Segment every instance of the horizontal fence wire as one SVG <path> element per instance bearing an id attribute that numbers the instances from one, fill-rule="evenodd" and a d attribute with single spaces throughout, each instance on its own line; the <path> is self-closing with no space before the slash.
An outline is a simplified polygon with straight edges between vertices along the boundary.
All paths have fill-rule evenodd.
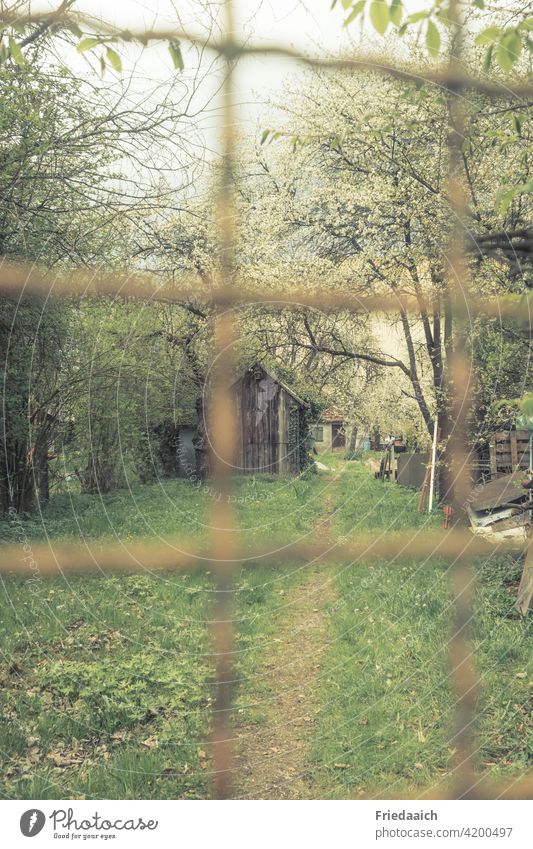
<path id="1" fill-rule="evenodd" d="M 232 191 L 232 169 L 236 138 L 233 75 L 237 59 L 259 56 L 284 57 L 317 69 L 358 73 L 373 72 L 405 81 L 431 83 L 444 89 L 449 99 L 453 128 L 447 141 L 449 158 L 448 189 L 453 235 L 449 245 L 443 246 L 443 258 L 459 328 L 457 349 L 450 365 L 454 393 L 450 444 L 452 485 L 456 502 L 467 504 L 471 455 L 467 447 L 467 419 L 473 392 L 473 376 L 465 353 L 468 323 L 479 316 L 510 319 L 531 325 L 531 304 L 528 298 L 477 299 L 470 290 L 465 235 L 459 223 L 464 219 L 464 196 L 457 168 L 464 128 L 463 95 L 472 90 L 497 98 L 533 98 L 533 84 L 505 84 L 464 73 L 461 68 L 462 28 L 459 0 L 450 3 L 451 54 L 445 68 L 433 70 L 391 64 L 382 56 L 314 58 L 287 46 L 245 44 L 236 39 L 233 0 L 224 0 L 224 31 L 220 39 L 207 39 L 178 29 L 124 30 L 84 14 L 61 10 L 47 15 L 19 15 L 1 11 L 2 24 L 71 22 L 84 25 L 98 33 L 145 44 L 151 41 L 179 39 L 217 52 L 226 63 L 220 124 L 222 155 L 216 210 L 220 257 L 217 279 L 211 289 L 199 292 L 196 278 L 184 276 L 172 283 L 140 272 L 110 273 L 104 270 L 58 272 L 4 260 L 0 266 L 0 295 L 9 296 L 33 295 L 75 298 L 97 296 L 174 303 L 195 299 L 209 302 L 216 308 L 213 319 L 214 353 L 217 364 L 213 384 L 210 469 L 220 497 L 212 501 L 210 517 L 211 536 L 203 548 L 184 538 L 158 543 L 50 545 L 4 546 L 0 563 L 0 575 L 49 576 L 77 573 L 206 572 L 214 577 L 214 603 L 209 627 L 216 662 L 214 707 L 212 719 L 213 797 L 232 798 L 235 774 L 231 724 L 233 696 L 235 638 L 232 613 L 235 568 L 250 561 L 276 565 L 290 561 L 357 564 L 385 560 L 391 567 L 406 560 L 437 558 L 449 563 L 455 613 L 449 640 L 450 662 L 456 697 L 454 739 L 456 746 L 452 787 L 433 786 L 416 798 L 533 798 L 533 773 L 501 781 L 478 773 L 475 754 L 476 705 L 479 692 L 470 633 L 474 587 L 472 560 L 506 550 L 475 537 L 464 528 L 453 527 L 445 534 L 434 531 L 389 534 L 386 539 L 363 533 L 351 542 L 271 540 L 268 547 L 250 546 L 235 521 L 231 471 L 236 448 L 231 401 L 226 389 L 234 367 L 235 320 L 228 306 L 254 304 L 280 309 L 311 308 L 376 313 L 420 312 L 420 304 L 413 298 L 390 295 L 362 296 L 354 292 L 324 290 L 324 281 L 306 278 L 296 287 L 288 267 L 285 278 L 277 276 L 259 288 L 236 271 L 237 210 Z"/>
<path id="2" fill-rule="evenodd" d="M 408 312 L 420 312 L 420 302 L 413 296 L 386 293 L 370 295 L 354 292 L 323 290 L 325 280 L 304 275 L 305 289 L 302 283 L 295 285 L 289 264 L 285 278 L 276 273 L 275 283 L 265 282 L 259 289 L 238 272 L 234 272 L 234 286 L 223 285 L 215 280 L 211 288 L 198 289 L 198 277 L 179 273 L 173 282 L 158 279 L 156 275 L 136 272 L 109 272 L 104 269 L 51 271 L 33 264 L 17 263 L 4 259 L 0 265 L 0 294 L 6 296 L 36 295 L 42 297 L 66 297 L 77 298 L 103 296 L 171 304 L 194 300 L 221 306 L 268 305 L 270 309 L 298 309 L 306 307 L 327 311 L 343 309 L 352 312 L 376 312 L 397 314 L 401 310 Z M 473 318 L 479 315 L 495 318 L 507 318 L 529 326 L 533 317 L 533 295 L 488 297 L 481 299 L 471 294 L 468 300 L 462 296 L 454 306 L 454 314 Z"/>
<path id="3" fill-rule="evenodd" d="M 512 549 L 512 543 L 493 544 L 465 529 L 451 529 L 445 534 L 439 531 L 389 532 L 385 538 L 372 533 L 358 532 L 357 540 L 346 542 L 325 539 L 319 542 L 314 540 L 304 541 L 272 537 L 268 544 L 256 544 L 252 547 L 246 544 L 246 532 L 235 531 L 231 534 L 233 541 L 231 551 L 218 549 L 216 559 L 231 564 L 252 562 L 275 566 L 287 561 L 314 561 L 335 564 L 341 562 L 366 563 L 370 560 L 387 561 L 392 565 L 415 559 L 437 559 L 449 562 L 462 558 L 488 557 Z M 93 574 L 100 572 L 132 574 L 142 569 L 160 573 L 199 572 L 210 571 L 213 555 L 208 546 L 199 547 L 197 542 L 182 538 L 169 538 L 163 543 L 128 542 L 127 546 L 115 543 L 79 544 L 28 543 L 26 551 L 16 544 L 1 546 L 0 574 L 7 576 L 29 577 L 38 569 L 39 575 L 54 577 L 66 573 Z"/>
<path id="4" fill-rule="evenodd" d="M 173 282 L 161 280 L 154 274 L 131 272 L 111 272 L 104 270 L 69 270 L 51 271 L 33 264 L 15 263 L 5 259 L 0 261 L 0 295 L 18 297 L 25 295 L 75 298 L 105 296 L 126 300 L 131 299 L 159 303 L 181 303 L 194 300 L 223 307 L 238 306 L 265 305 L 274 310 L 312 308 L 324 311 L 344 310 L 356 313 L 373 313 L 398 314 L 401 310 L 407 313 L 420 313 L 420 302 L 414 297 L 386 293 L 373 295 L 360 294 L 356 291 L 328 290 L 324 288 L 324 280 L 304 275 L 304 282 L 294 285 L 295 275 L 288 266 L 284 276 L 277 274 L 275 279 L 258 288 L 241 274 L 234 272 L 234 285 L 215 285 L 211 288 L 198 289 L 198 277 L 179 273 Z M 473 318 L 477 316 L 512 320 L 530 327 L 533 316 L 533 295 L 477 298 L 471 293 L 468 301 L 463 296 L 454 306 L 454 314 Z"/>
<path id="5" fill-rule="evenodd" d="M 147 29 L 141 28 L 122 28 L 102 19 L 80 11 L 20 14 L 15 11 L 1 10 L 0 22 L 13 25 L 18 24 L 69 23 L 88 27 L 101 35 L 115 37 L 122 41 L 146 45 L 151 42 L 181 41 L 218 54 L 230 63 L 238 59 L 260 57 L 285 58 L 315 69 L 359 73 L 373 72 L 407 82 L 428 82 L 442 88 L 456 92 L 475 91 L 496 98 L 500 97 L 525 99 L 533 97 L 533 84 L 527 82 L 518 84 L 507 81 L 497 81 L 470 74 L 462 70 L 459 61 L 450 62 L 443 70 L 414 66 L 402 67 L 397 63 L 390 63 L 382 53 L 368 55 L 359 53 L 356 57 L 347 56 L 327 57 L 309 55 L 286 44 L 255 44 L 241 41 L 231 32 L 227 30 L 218 38 L 204 36 L 193 31 L 171 26 Z"/>

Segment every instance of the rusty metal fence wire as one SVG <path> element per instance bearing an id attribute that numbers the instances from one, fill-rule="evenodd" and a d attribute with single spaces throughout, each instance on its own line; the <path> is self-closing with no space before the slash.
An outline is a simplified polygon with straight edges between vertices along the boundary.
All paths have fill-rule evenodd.
<path id="1" fill-rule="evenodd" d="M 489 300 L 480 302 L 470 292 L 463 231 L 465 204 L 463 188 L 458 175 L 464 124 L 463 97 L 470 90 L 510 98 L 533 98 L 533 84 L 505 85 L 463 73 L 461 65 L 461 21 L 459 0 L 451 1 L 452 49 L 446 66 L 437 72 L 406 70 L 370 56 L 333 59 L 311 58 L 285 46 L 256 46 L 240 42 L 235 36 L 233 0 L 224 0 L 224 38 L 207 42 L 207 47 L 220 55 L 226 64 L 220 125 L 222 158 L 216 206 L 220 261 L 217 280 L 209 299 L 216 306 L 215 353 L 218 365 L 213 385 L 211 440 L 211 466 L 219 497 L 211 502 L 209 551 L 186 552 L 184 548 L 142 543 L 127 546 L 107 545 L 96 554 L 84 546 L 34 546 L 33 555 L 42 576 L 77 572 L 210 571 L 215 581 L 214 603 L 210 620 L 211 640 L 217 667 L 212 722 L 213 798 L 233 798 L 235 773 L 231 722 L 233 697 L 235 636 L 232 621 L 233 581 L 236 569 L 249 559 L 232 508 L 232 474 L 235 443 L 232 402 L 226 390 L 233 370 L 233 343 L 237 337 L 231 307 L 238 304 L 276 302 L 283 308 L 303 304 L 324 310 L 381 311 L 386 313 L 416 311 L 418 305 L 408 298 L 367 297 L 321 289 L 320 281 L 311 281 L 310 291 L 272 286 L 266 293 L 255 290 L 236 274 L 234 249 L 238 224 L 231 184 L 236 128 L 233 80 L 237 59 L 259 55 L 285 57 L 310 67 L 355 73 L 370 71 L 408 81 L 421 80 L 440 86 L 449 98 L 452 130 L 448 138 L 448 194 L 454 230 L 452 240 L 442 248 L 448 288 L 452 294 L 459 339 L 466 339 L 467 326 L 474 315 L 507 316 L 530 325 L 529 311 L 520 304 Z M 399 533 L 386 540 L 363 534 L 353 543 L 284 541 L 283 546 L 254 552 L 254 560 L 269 563 L 291 560 L 352 563 L 391 559 L 391 568 L 405 559 L 436 556 L 449 562 L 455 613 L 449 643 L 456 702 L 455 728 L 450 731 L 455 751 L 451 787 L 430 788 L 418 798 L 533 798 L 533 772 L 500 782 L 477 770 L 475 745 L 476 703 L 480 686 L 474 668 L 470 629 L 474 580 L 470 565 L 473 558 L 495 550 L 458 526 L 446 532 Z M 79 270 L 56 277 L 51 284 L 46 271 L 5 262 L 0 266 L 0 292 L 6 295 L 45 294 L 55 297 L 102 295 L 173 303 L 190 295 L 190 280 L 164 284 L 142 274 L 97 274 Z M 457 503 L 466 503 L 470 486 L 468 466 L 467 419 L 472 392 L 473 375 L 463 346 L 457 345 L 449 371 L 454 391 L 451 438 L 452 475 Z M 59 18 L 86 24 L 100 32 L 143 43 L 173 39 L 201 43 L 193 34 L 176 30 L 122 31 L 82 14 L 59 14 Z M 30 572 L 17 545 L 3 549 L 0 573 L 23 575 Z M 58 20 L 57 13 L 17 18 L 28 23 Z"/>

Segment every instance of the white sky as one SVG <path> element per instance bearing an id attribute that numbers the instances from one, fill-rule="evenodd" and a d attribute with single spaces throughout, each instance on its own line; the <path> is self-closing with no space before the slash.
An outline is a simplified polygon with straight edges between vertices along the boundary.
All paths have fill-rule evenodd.
<path id="1" fill-rule="evenodd" d="M 366 52 L 374 46 L 382 49 L 383 43 L 368 22 L 362 33 L 360 18 L 346 29 L 342 24 L 347 15 L 340 0 L 332 11 L 331 0 L 235 0 L 237 34 L 242 40 L 256 43 L 275 42 L 289 45 L 301 51 L 317 55 L 337 54 L 357 42 Z M 221 0 L 87 0 L 77 0 L 74 9 L 123 28 L 154 29 L 176 26 L 205 36 L 210 19 L 204 5 L 210 5 L 212 14 L 221 13 Z M 149 103 L 158 98 L 167 80 L 177 80 L 178 88 L 174 95 L 179 103 L 198 66 L 197 55 L 182 45 L 186 68 L 182 74 L 173 70 L 166 43 L 153 43 L 146 48 L 120 43 L 115 48 L 121 55 L 124 71 L 117 76 L 110 70 L 106 72 L 106 86 L 115 78 L 115 90 L 127 90 L 132 103 Z M 271 57 L 254 56 L 240 61 L 235 78 L 235 95 L 238 106 L 237 117 L 244 134 L 255 135 L 268 127 L 277 126 L 280 117 L 267 104 L 276 101 L 285 81 L 302 70 L 294 61 Z M 214 55 L 208 52 L 201 63 L 201 84 L 189 110 L 197 114 L 193 121 L 184 124 L 181 140 L 200 156 L 205 143 L 208 159 L 218 148 L 220 118 L 215 95 L 220 78 L 208 71 L 208 60 Z M 81 55 L 72 47 L 64 58 L 65 64 L 89 78 L 93 86 L 98 80 L 98 61 L 90 52 Z M 39 0 L 31 3 L 32 10 L 57 8 L 58 0 Z M 404 7 L 409 11 L 427 7 L 430 0 L 404 0 Z"/>
<path id="2" fill-rule="evenodd" d="M 335 53 L 347 47 L 351 38 L 359 37 L 360 27 L 357 21 L 347 29 L 342 26 L 346 14 L 339 0 L 335 9 L 331 11 L 331 0 L 235 0 L 235 6 L 238 32 L 241 37 L 256 42 L 281 42 L 311 53 Z M 201 0 L 123 0 L 78 0 L 74 8 L 124 27 L 154 28 L 176 24 L 178 9 L 183 27 L 198 31 L 207 15 L 201 9 Z M 251 130 L 257 124 L 258 116 L 264 114 L 264 104 L 280 90 L 285 79 L 298 71 L 293 61 L 276 58 L 253 57 L 241 63 L 236 79 L 236 98 L 241 105 L 240 118 Z M 157 80 L 170 73 L 171 65 L 164 45 L 159 45 L 146 51 L 139 64 L 139 74 Z M 404 0 L 404 7 L 411 11 L 428 5 L 428 0 Z M 33 8 L 58 5 L 54 0 L 43 0 L 43 3 L 33 4 Z M 371 27 L 367 23 L 365 41 L 376 37 Z M 121 46 L 120 51 L 133 57 L 134 53 Z"/>
<path id="3" fill-rule="evenodd" d="M 347 42 L 348 34 L 342 23 L 346 15 L 339 0 L 339 9 L 331 10 L 331 0 L 238 0 L 235 4 L 238 33 L 241 37 L 256 42 L 280 41 L 307 51 L 336 51 Z M 257 101 L 265 103 L 280 88 L 285 78 L 296 70 L 293 62 L 276 58 L 255 57 L 242 63 L 236 78 L 236 98 L 243 108 L 240 113 L 241 119 L 255 121 L 260 108 Z M 177 21 L 172 0 L 116 0 L 112 5 L 102 0 L 79 0 L 77 8 L 124 26 L 156 27 L 171 25 Z M 196 30 L 202 18 L 200 4 L 190 0 L 175 0 L 186 27 Z M 163 71 L 153 61 L 153 72 L 156 76 Z M 164 46 L 161 51 L 165 64 L 170 67 Z"/>
<path id="4" fill-rule="evenodd" d="M 235 5 L 238 32 L 246 38 L 253 31 L 254 40 L 281 40 L 309 49 L 317 44 L 334 49 L 338 43 L 339 34 L 345 14 L 339 1 L 339 8 L 331 11 L 331 0 L 250 0 L 236 0 Z M 111 5 L 103 0 L 78 0 L 76 8 L 105 19 L 128 26 L 140 26 L 153 27 L 172 24 L 177 18 L 172 0 L 117 0 Z M 192 0 L 176 0 L 176 5 L 185 24 L 194 24 L 200 17 L 199 10 L 201 3 L 196 3 Z"/>

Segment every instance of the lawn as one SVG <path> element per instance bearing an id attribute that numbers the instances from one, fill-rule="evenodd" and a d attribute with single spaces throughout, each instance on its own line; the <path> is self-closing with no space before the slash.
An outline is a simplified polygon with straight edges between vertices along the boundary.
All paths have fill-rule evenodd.
<path id="1" fill-rule="evenodd" d="M 199 798 L 207 796 L 210 764 L 206 741 L 209 731 L 213 671 L 206 625 L 212 588 L 211 576 L 140 576 L 86 576 L 40 581 L 30 590 L 24 580 L 4 580 L 1 605 L 2 695 L 3 724 L 0 739 L 4 798 Z M 323 604 L 329 638 L 313 687 L 319 707 L 318 721 L 311 729 L 306 760 L 320 794 L 325 798 L 415 792 L 428 782 L 446 779 L 453 756 L 451 725 L 454 701 L 446 654 L 451 612 L 446 564 L 430 559 L 425 562 L 335 564 L 335 599 Z M 267 661 L 278 624 L 291 612 L 283 601 L 306 577 L 301 563 L 266 566 L 253 557 L 255 542 L 313 534 L 328 497 L 333 534 L 348 538 L 362 529 L 379 533 L 438 526 L 441 518 L 416 512 L 417 493 L 375 480 L 360 462 L 350 462 L 333 490 L 329 474 L 308 474 L 299 480 L 262 477 L 236 479 L 236 508 L 253 558 L 238 573 L 235 612 L 237 635 L 237 706 L 260 700 L 260 684 L 253 672 Z M 474 628 L 477 667 L 483 687 L 476 730 L 480 767 L 517 775 L 532 761 L 532 622 L 519 620 L 512 609 L 520 562 L 510 555 L 475 564 L 478 582 Z M 0 532 L 5 541 L 26 540 L 82 540 L 96 549 L 108 539 L 127 543 L 145 535 L 161 541 L 190 534 L 197 543 L 206 539 L 210 491 L 176 480 L 99 497 L 74 494 L 53 497 L 42 516 L 23 520 L 20 527 L 4 520 Z M 268 721 L 257 708 L 251 721 Z M 326 461 L 339 468 L 337 458 Z"/>
<path id="2" fill-rule="evenodd" d="M 365 794 L 381 796 L 419 792 L 422 787 L 445 780 L 450 771 L 454 750 L 452 722 L 455 699 L 447 659 L 451 612 L 451 601 L 446 564 L 432 558 L 424 562 L 339 564 L 337 568 L 337 600 L 329 609 L 331 640 L 321 680 L 322 711 L 310 761 L 326 798 Z M 533 761 L 533 638 L 532 620 L 521 621 L 513 609 L 514 595 L 520 572 L 520 558 L 508 554 L 473 564 L 477 579 L 474 630 L 477 672 L 482 686 L 478 707 L 479 719 L 475 734 L 480 770 L 519 775 Z M 434 527 L 440 519 L 415 512 L 418 494 L 398 486 L 374 480 L 359 463 L 351 463 L 339 486 L 336 521 L 339 534 L 349 537 L 360 529 L 374 528 L 379 535 L 400 529 Z"/>
<path id="3" fill-rule="evenodd" d="M 207 796 L 209 764 L 206 742 L 209 728 L 213 673 L 206 624 L 212 588 L 210 576 L 140 576 L 85 576 L 41 581 L 31 586 L 18 579 L 4 580 L 1 602 L 0 633 L 3 725 L 0 740 L 3 798 L 197 798 Z M 107 539 L 127 543 L 145 535 L 160 541 L 189 534 L 196 542 L 206 537 L 210 492 L 180 479 L 98 497 L 73 493 L 53 497 L 41 516 L 1 523 L 0 536 L 4 541 L 83 541 L 96 551 Z M 246 478 L 236 480 L 236 509 L 250 545 L 284 533 L 291 535 L 309 532 L 321 507 L 323 486 L 317 474 L 298 479 Z M 240 636 L 238 662 L 242 674 L 252 667 L 270 625 L 269 609 L 276 603 L 280 578 L 286 586 L 289 572 L 297 576 L 299 571 L 286 566 L 275 569 L 251 562 L 238 576 L 235 617 Z"/>

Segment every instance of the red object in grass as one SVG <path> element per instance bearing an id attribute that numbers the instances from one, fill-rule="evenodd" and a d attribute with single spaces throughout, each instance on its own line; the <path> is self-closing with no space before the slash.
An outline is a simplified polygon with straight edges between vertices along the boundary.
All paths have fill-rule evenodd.
<path id="1" fill-rule="evenodd" d="M 455 512 L 453 507 L 449 505 L 445 505 L 443 508 L 444 519 L 441 525 L 442 528 L 446 529 L 450 528 L 451 520 Z"/>

